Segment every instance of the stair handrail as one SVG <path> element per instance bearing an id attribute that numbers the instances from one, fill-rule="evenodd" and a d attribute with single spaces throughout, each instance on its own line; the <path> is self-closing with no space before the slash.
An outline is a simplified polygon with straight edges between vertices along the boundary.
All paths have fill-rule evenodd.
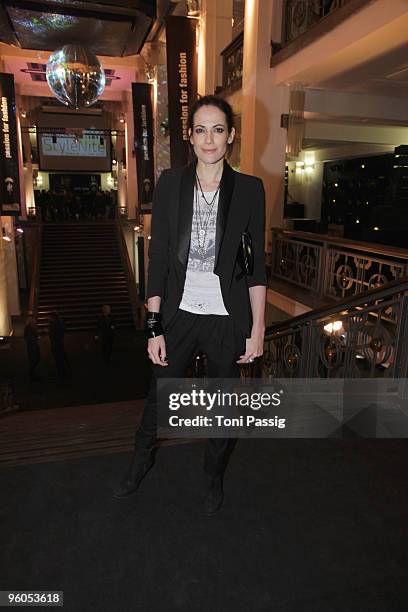
<path id="1" fill-rule="evenodd" d="M 344 247 L 354 250 L 380 255 L 408 260 L 408 249 L 376 243 L 353 240 L 345 238 L 318 233 L 294 230 L 288 230 L 283 228 L 271 227 L 272 234 L 278 234 L 284 238 L 293 238 L 308 241 L 322 243 Z"/>
<path id="2" fill-rule="evenodd" d="M 38 303 L 39 285 L 41 261 L 42 249 L 42 231 L 43 227 L 40 207 L 36 207 L 36 219 L 35 242 L 34 250 L 32 259 L 32 263 L 30 283 L 30 288 L 28 309 L 28 313 L 36 317 L 38 309 Z"/>
<path id="3" fill-rule="evenodd" d="M 122 224 L 122 219 L 117 209 L 116 210 L 115 219 L 119 240 L 119 247 L 124 268 L 126 281 L 129 293 L 134 323 L 136 327 L 140 327 L 141 323 L 140 308 L 139 309 L 140 304 L 132 266 L 130 260 L 128 250 L 125 239 Z"/>
<path id="4" fill-rule="evenodd" d="M 390 282 L 380 287 L 375 287 L 355 296 L 350 297 L 340 302 L 328 305 L 324 305 L 302 314 L 277 323 L 267 327 L 265 331 L 265 341 L 290 328 L 294 328 L 307 323 L 311 323 L 314 321 L 336 315 L 343 311 L 349 311 L 360 306 L 364 306 L 368 302 L 377 301 L 398 293 L 408 293 L 408 276 Z"/>

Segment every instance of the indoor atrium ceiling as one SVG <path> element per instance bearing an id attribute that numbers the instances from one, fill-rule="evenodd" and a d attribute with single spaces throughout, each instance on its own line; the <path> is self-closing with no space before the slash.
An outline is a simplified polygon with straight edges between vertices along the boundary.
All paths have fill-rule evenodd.
<path id="1" fill-rule="evenodd" d="M 99 55 L 118 57 L 140 53 L 144 42 L 156 24 L 156 0 L 2 0 L 0 8 L 0 41 L 24 49 L 47 51 L 75 42 L 86 46 Z"/>

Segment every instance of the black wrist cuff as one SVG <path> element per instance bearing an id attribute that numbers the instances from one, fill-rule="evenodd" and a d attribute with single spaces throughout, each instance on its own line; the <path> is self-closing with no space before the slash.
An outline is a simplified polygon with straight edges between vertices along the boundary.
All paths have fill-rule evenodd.
<path id="1" fill-rule="evenodd" d="M 158 312 L 156 312 L 148 311 L 146 318 L 146 320 L 150 320 L 161 321 L 162 319 L 162 313 Z"/>
<path id="2" fill-rule="evenodd" d="M 153 338 L 164 334 L 161 322 L 162 318 L 162 314 L 157 312 L 148 312 L 146 319 L 145 326 L 146 333 L 148 338 Z"/>

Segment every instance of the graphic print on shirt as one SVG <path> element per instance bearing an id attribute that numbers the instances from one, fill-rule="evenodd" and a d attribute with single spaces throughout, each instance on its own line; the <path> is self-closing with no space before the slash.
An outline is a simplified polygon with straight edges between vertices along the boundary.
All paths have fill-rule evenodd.
<path id="1" fill-rule="evenodd" d="M 215 262 L 215 248 L 216 226 L 219 194 L 218 192 L 213 202 L 214 192 L 204 194 L 208 203 L 214 202 L 212 206 L 208 205 L 200 193 L 194 191 L 194 203 L 190 246 L 184 290 L 180 308 L 197 314 L 209 314 L 228 315 L 222 296 L 219 278 L 213 271 Z"/>
<path id="2" fill-rule="evenodd" d="M 218 194 L 212 206 L 207 204 L 201 195 L 195 200 L 192 224 L 192 231 L 188 267 L 190 269 L 208 272 L 213 272 L 215 260 L 215 249 L 216 221 L 218 206 Z M 214 193 L 206 193 L 207 201 L 211 202 L 213 197 Z"/>

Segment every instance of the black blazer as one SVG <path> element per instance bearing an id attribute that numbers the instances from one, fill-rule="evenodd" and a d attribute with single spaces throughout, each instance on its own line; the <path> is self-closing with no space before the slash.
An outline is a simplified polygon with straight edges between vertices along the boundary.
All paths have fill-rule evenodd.
<path id="1" fill-rule="evenodd" d="M 222 295 L 226 309 L 246 336 L 250 336 L 252 321 L 248 287 L 266 284 L 265 260 L 264 253 L 265 199 L 263 184 L 259 178 L 234 171 L 225 160 L 220 190 L 216 226 L 215 255 L 214 273 L 219 276 Z M 163 170 L 154 191 L 148 269 L 147 298 L 160 295 L 161 299 L 164 331 L 169 327 L 178 309 L 183 294 L 189 251 L 191 234 L 196 161 L 183 168 Z M 246 229 L 252 236 L 254 259 L 254 267 L 252 276 L 243 276 L 237 258 L 241 236 Z"/>

